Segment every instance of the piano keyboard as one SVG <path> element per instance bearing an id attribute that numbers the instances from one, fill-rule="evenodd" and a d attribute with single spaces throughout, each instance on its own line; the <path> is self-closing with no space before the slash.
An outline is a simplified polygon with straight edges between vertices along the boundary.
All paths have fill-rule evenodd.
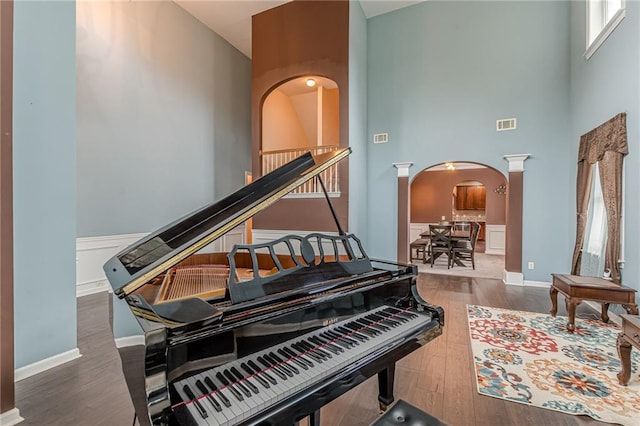
<path id="1" fill-rule="evenodd" d="M 316 330 L 286 342 L 173 383 L 183 402 L 173 407 L 184 404 L 197 425 L 233 425 L 250 418 L 265 409 L 337 372 L 365 356 L 416 330 L 431 321 L 430 317 L 391 307 L 384 306 L 324 328 Z"/>

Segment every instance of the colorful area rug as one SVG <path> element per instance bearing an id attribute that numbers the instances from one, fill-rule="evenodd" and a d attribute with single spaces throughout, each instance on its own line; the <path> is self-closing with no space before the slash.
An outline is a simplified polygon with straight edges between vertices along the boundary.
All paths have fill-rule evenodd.
<path id="1" fill-rule="evenodd" d="M 550 315 L 468 305 L 468 323 L 476 372 L 477 386 L 480 394 L 576 415 L 586 415 L 600 421 L 633 426 L 640 425 L 640 352 L 632 348 L 632 376 L 628 386 L 619 386 L 616 375 L 621 369 L 616 347 L 616 339 L 621 329 L 613 324 L 604 324 L 600 321 L 576 319 L 576 331 L 572 334 L 566 331 L 567 317 L 551 317 Z"/>

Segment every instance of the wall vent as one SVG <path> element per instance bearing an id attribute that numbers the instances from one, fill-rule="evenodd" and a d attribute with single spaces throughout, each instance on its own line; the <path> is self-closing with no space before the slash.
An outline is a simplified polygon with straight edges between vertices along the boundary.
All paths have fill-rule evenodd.
<path id="1" fill-rule="evenodd" d="M 501 119 L 496 121 L 496 131 L 512 130 L 516 129 L 516 118 L 511 118 L 507 119 Z"/>
<path id="2" fill-rule="evenodd" d="M 387 143 L 388 141 L 388 133 L 378 133 L 373 135 L 373 143 L 376 144 Z"/>

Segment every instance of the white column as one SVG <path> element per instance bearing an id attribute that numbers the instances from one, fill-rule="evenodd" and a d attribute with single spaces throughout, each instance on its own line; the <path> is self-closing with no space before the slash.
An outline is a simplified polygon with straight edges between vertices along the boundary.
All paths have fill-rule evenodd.
<path id="1" fill-rule="evenodd" d="M 397 177 L 408 177 L 409 175 L 409 168 L 414 164 L 411 162 L 400 162 L 396 163 L 393 163 L 393 166 L 397 168 Z"/>
<path id="2" fill-rule="evenodd" d="M 508 162 L 509 172 L 524 172 L 524 162 L 527 158 L 531 156 L 531 154 L 512 154 L 510 155 L 504 155 L 504 157 Z"/>

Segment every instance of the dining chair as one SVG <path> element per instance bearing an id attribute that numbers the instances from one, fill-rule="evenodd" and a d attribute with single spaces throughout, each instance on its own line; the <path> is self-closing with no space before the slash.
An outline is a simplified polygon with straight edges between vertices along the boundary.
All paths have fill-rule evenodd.
<path id="1" fill-rule="evenodd" d="M 476 222 L 472 224 L 471 236 L 469 240 L 461 240 L 457 241 L 452 245 L 450 261 L 452 267 L 454 266 L 456 258 L 462 260 L 470 260 L 472 264 L 472 267 L 475 271 L 475 248 L 478 238 L 480 227 L 481 227 L 479 223 Z"/>
<path id="2" fill-rule="evenodd" d="M 453 224 L 453 232 L 467 232 L 470 236 L 472 228 L 471 223 L 472 222 L 466 221 L 455 221 Z"/>
<path id="3" fill-rule="evenodd" d="M 424 263 L 428 262 L 427 261 L 427 247 L 429 243 L 429 239 L 419 238 L 410 243 L 410 261 L 416 260 L 420 260 Z"/>
<path id="4" fill-rule="evenodd" d="M 452 257 L 452 251 L 451 253 L 452 243 L 451 235 L 452 229 L 452 225 L 433 225 L 429 224 L 429 234 L 430 238 L 429 249 L 431 265 L 432 269 L 436 258 L 443 254 L 447 255 L 447 268 L 449 269 Z"/>

